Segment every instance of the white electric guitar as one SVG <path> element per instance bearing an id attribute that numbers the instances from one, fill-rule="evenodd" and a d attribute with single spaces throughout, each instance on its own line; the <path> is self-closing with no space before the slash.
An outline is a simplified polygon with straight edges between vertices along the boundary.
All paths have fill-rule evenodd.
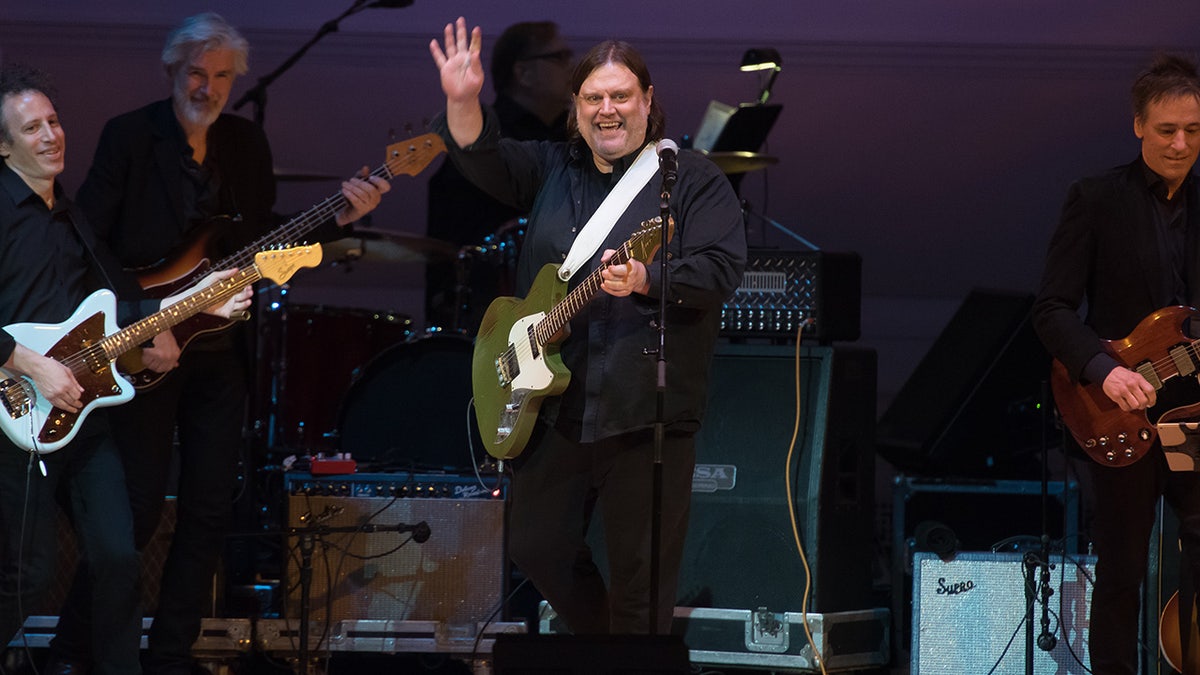
<path id="1" fill-rule="evenodd" d="M 253 264 L 239 271 L 233 276 L 199 290 L 154 314 L 119 330 L 116 324 L 116 297 L 109 289 L 96 291 L 84 300 L 69 319 L 59 324 L 16 323 L 4 328 L 21 345 L 58 361 L 68 367 L 84 390 L 81 411 L 73 413 L 54 407 L 42 396 L 31 379 L 0 368 L 0 428 L 13 443 L 28 451 L 46 455 L 60 449 L 72 440 L 85 416 L 94 408 L 120 405 L 134 396 L 134 387 L 118 374 L 114 361 L 121 355 L 143 344 L 158 334 L 214 305 L 233 297 L 243 288 L 265 277 L 277 284 L 285 283 L 300 267 L 313 267 L 320 263 L 322 254 L 319 244 L 257 253 Z"/>

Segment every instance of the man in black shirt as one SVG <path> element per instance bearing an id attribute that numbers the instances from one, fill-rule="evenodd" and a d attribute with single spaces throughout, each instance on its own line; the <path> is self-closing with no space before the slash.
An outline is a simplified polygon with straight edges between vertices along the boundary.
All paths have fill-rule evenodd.
<path id="1" fill-rule="evenodd" d="M 1200 193 L 1192 170 L 1200 149 L 1200 80 L 1195 62 L 1178 56 L 1161 56 L 1135 80 L 1132 92 L 1134 134 L 1141 140 L 1141 153 L 1133 162 L 1072 184 L 1047 254 L 1043 277 L 1033 316 L 1038 336 L 1074 381 L 1099 384 L 1104 394 L 1126 412 L 1145 410 L 1156 404 L 1157 391 L 1140 373 L 1121 364 L 1101 346 L 1101 338 L 1118 341 L 1130 335 L 1142 319 L 1169 305 L 1200 306 Z M 1185 564 L 1180 574 L 1200 589 L 1200 474 L 1170 470 L 1161 445 L 1156 442 L 1144 457 L 1122 468 L 1087 460 L 1083 484 L 1090 518 L 1087 529 L 1098 558 L 1089 629 L 1090 669 L 1098 675 L 1131 675 L 1137 671 L 1140 594 L 1159 497 L 1163 497 L 1179 517 Z M 1078 313 L 1086 301 L 1086 316 Z"/>
<path id="2" fill-rule="evenodd" d="M 92 603 L 105 611 L 86 638 L 93 653 L 96 674 L 133 675 L 140 673 L 139 654 L 141 615 L 138 599 L 138 559 L 133 540 L 132 516 L 119 455 L 112 439 L 105 409 L 99 407 L 83 418 L 75 437 L 58 451 L 39 457 L 0 437 L 0 639 L 5 646 L 45 594 L 56 569 L 57 533 L 57 499 L 61 499 L 75 531 L 80 553 L 91 573 Z M 105 287 L 139 298 L 137 286 L 125 277 L 87 225 L 80 209 L 66 198 L 56 178 L 64 169 L 65 139 L 45 76 L 25 67 L 11 66 L 0 72 L 0 235 L 0 327 L 24 322 L 52 324 L 64 322 L 91 291 Z M 83 388 L 65 365 L 17 342 L 12 334 L 0 328 L 0 360 L 9 376 L 26 376 L 35 383 L 39 394 L 58 407 L 74 413 L 81 409 Z M 124 324 L 171 302 L 175 299 L 119 303 L 118 321 Z M 250 306 L 249 288 L 214 311 L 226 315 Z"/>
<path id="3" fill-rule="evenodd" d="M 610 40 L 593 47 L 573 70 L 568 142 L 521 142 L 499 137 L 495 113 L 481 106 L 480 28 L 468 34 L 464 18 L 444 28 L 444 48 L 435 40 L 429 45 L 448 101 L 445 115 L 433 121 L 459 170 L 488 193 L 530 211 L 528 230 L 518 265 L 516 295 L 527 296 L 539 269 L 551 262 L 576 271 L 568 285 L 577 288 L 593 269 L 603 268 L 599 293 L 572 318 L 560 354 L 572 377 L 563 394 L 545 401 L 527 448 L 513 462 L 510 555 L 575 633 L 668 633 L 688 519 L 697 430 L 703 418 L 711 359 L 717 341 L 721 306 L 740 282 L 746 258 L 745 232 L 738 201 L 727 178 L 700 153 L 679 152 L 677 180 L 668 203 L 676 231 L 667 248 L 669 283 L 663 290 L 659 261 L 605 264 L 642 223 L 660 214 L 661 196 L 655 142 L 663 138 L 665 120 L 642 56 L 628 44 Z M 663 481 L 657 623 L 650 623 L 651 481 L 658 399 L 656 362 L 643 351 L 657 344 L 656 317 L 664 291 L 667 309 L 662 458 Z M 609 582 L 603 580 L 584 537 L 594 508 L 603 515 Z M 598 212 L 610 212 L 594 238 L 591 218 Z M 629 198 L 628 206 L 613 208 L 613 193 Z M 497 437 L 496 429 L 483 429 L 485 443 Z M 573 249 L 577 236 L 596 245 Z"/>

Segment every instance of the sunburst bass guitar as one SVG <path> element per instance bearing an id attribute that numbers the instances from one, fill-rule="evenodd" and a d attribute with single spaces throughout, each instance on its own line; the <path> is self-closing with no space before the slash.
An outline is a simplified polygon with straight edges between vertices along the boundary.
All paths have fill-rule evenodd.
<path id="1" fill-rule="evenodd" d="M 303 240 L 306 235 L 343 209 L 348 202 L 339 191 L 235 253 L 212 263 L 214 245 L 223 230 L 231 224 L 230 218 L 214 219 L 167 259 L 149 268 L 134 271 L 141 286 L 150 297 L 167 297 L 195 284 L 212 269 L 242 268 L 252 262 L 256 253 L 269 248 Z M 389 179 L 399 175 L 415 176 L 427 167 L 433 159 L 446 150 L 444 143 L 438 135 L 430 133 L 387 145 L 384 163 L 369 175 Z M 207 314 L 199 314 L 173 327 L 172 331 L 182 351 L 195 337 L 229 328 L 235 321 Z M 148 389 L 158 384 L 166 374 L 148 369 L 142 361 L 140 348 L 126 353 L 118 362 L 118 369 L 139 389 Z"/>
<path id="2" fill-rule="evenodd" d="M 474 347 L 472 366 L 472 387 L 477 422 L 488 453 L 499 459 L 512 459 L 520 454 L 528 440 L 544 398 L 561 394 L 570 382 L 570 373 L 562 361 L 558 346 L 565 337 L 568 322 L 595 297 L 601 286 L 601 267 L 594 271 L 568 294 L 567 283 L 557 277 L 558 264 L 548 264 L 541 269 L 524 299 L 500 296 L 491 303 L 483 316 Z M 639 229 L 610 257 L 607 265 L 615 265 L 637 260 L 645 264 L 652 260 L 662 242 L 660 217 L 640 223 Z M 672 220 L 667 226 L 668 241 L 673 235 L 674 224 Z"/>
<path id="3" fill-rule="evenodd" d="M 1051 385 L 1056 405 L 1068 430 L 1090 458 L 1103 465 L 1118 467 L 1134 463 L 1144 456 L 1158 437 L 1157 424 L 1195 419 L 1200 413 L 1200 361 L 1199 340 L 1191 339 L 1182 330 L 1190 319 L 1200 317 L 1200 311 L 1190 307 L 1173 306 L 1161 309 L 1144 318 L 1127 338 L 1116 340 L 1102 340 L 1102 348 L 1120 363 L 1143 376 L 1156 390 L 1156 404 L 1148 410 L 1125 412 L 1105 394 L 1100 382 L 1085 384 L 1073 382 L 1062 363 L 1054 360 L 1051 372 Z"/>
<path id="4" fill-rule="evenodd" d="M 110 290 L 99 290 L 87 297 L 69 319 L 59 324 L 16 323 L 4 328 L 19 344 L 58 361 L 68 367 L 84 390 L 80 411 L 73 413 L 54 407 L 42 396 L 31 379 L 0 368 L 0 428 L 15 445 L 38 454 L 48 454 L 59 450 L 74 438 L 83 419 L 95 408 L 113 406 L 130 401 L 135 388 L 119 375 L 115 362 L 117 358 L 208 307 L 228 300 L 243 288 L 265 277 L 276 283 L 285 283 L 300 267 L 313 267 L 320 263 L 322 253 L 319 244 L 257 253 L 252 263 L 228 279 L 216 282 L 123 329 L 116 327 L 116 298 Z"/>

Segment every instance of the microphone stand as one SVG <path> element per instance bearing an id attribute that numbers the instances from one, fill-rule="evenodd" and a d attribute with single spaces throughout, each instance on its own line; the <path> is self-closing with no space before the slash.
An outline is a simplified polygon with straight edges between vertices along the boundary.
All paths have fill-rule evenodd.
<path id="1" fill-rule="evenodd" d="M 378 0 L 354 0 L 351 7 L 335 18 L 323 24 L 315 35 L 271 73 L 259 78 L 256 85 L 242 95 L 232 106 L 233 110 L 238 110 L 250 101 L 254 103 L 253 119 L 260 127 L 264 125 L 265 120 L 266 90 L 273 82 L 291 67 L 314 45 L 327 34 L 337 31 L 341 20 L 351 15 L 379 4 Z"/>
<path id="2" fill-rule="evenodd" d="M 660 229 L 661 243 L 659 249 L 660 297 L 657 326 L 658 332 L 658 344 L 654 350 L 644 350 L 644 354 L 657 354 L 656 393 L 656 415 L 654 427 L 654 449 L 652 469 L 652 493 L 650 553 L 649 635 L 658 635 L 660 556 L 663 477 L 663 462 L 662 455 L 665 430 L 666 362 L 666 320 L 667 294 L 669 286 L 667 261 L 670 221 L 669 203 L 671 190 L 675 181 L 675 173 L 669 173 L 663 177 L 660 199 Z"/>
<path id="3" fill-rule="evenodd" d="M 1041 606 L 1040 632 L 1036 640 L 1037 647 L 1046 653 L 1054 650 L 1057 645 L 1057 636 L 1050 630 L 1049 601 L 1054 592 L 1050 585 L 1051 570 L 1055 567 L 1050 561 L 1049 510 L 1049 470 L 1046 416 L 1051 404 L 1047 389 L 1047 383 L 1043 380 L 1041 396 L 1042 400 L 1041 447 L 1042 456 L 1041 469 L 1041 505 L 1042 529 L 1039 554 L 1028 553 L 1024 556 L 1025 574 L 1026 621 L 1025 668 L 1026 675 L 1034 675 L 1034 605 L 1040 602 Z M 1035 569 L 1038 573 L 1035 586 Z"/>
<path id="4" fill-rule="evenodd" d="M 298 537 L 301 562 L 299 571 L 300 585 L 300 623 L 298 641 L 298 658 L 301 675 L 310 675 L 309 653 L 310 603 L 313 570 L 312 559 L 316 541 L 325 535 L 335 533 L 411 532 L 411 540 L 419 544 L 427 541 L 431 533 L 429 526 L 424 520 L 414 525 L 399 523 L 392 525 L 363 524 L 350 526 L 337 526 L 311 525 L 289 528 L 285 531 L 288 536 Z"/>

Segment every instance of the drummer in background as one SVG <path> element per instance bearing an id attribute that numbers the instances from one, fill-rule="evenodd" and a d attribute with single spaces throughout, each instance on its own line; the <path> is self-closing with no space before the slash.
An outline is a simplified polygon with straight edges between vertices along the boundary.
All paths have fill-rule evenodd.
<path id="1" fill-rule="evenodd" d="M 499 117 L 501 135 L 518 140 L 566 141 L 567 110 L 570 99 L 571 50 L 552 21 L 518 23 L 508 27 L 496 41 L 492 54 L 491 77 L 496 96 L 493 107 Z M 476 246 L 524 214 L 517 209 L 494 199 L 465 179 L 449 161 L 444 161 L 429 183 L 427 235 L 461 246 Z M 478 270 L 473 278 L 460 280 L 452 261 L 429 264 L 426 274 L 426 325 L 475 333 L 485 308 L 495 296 L 511 294 L 511 289 L 502 288 L 496 278 L 482 278 Z M 466 272 L 470 259 L 466 258 L 459 263 Z M 515 266 L 516 255 L 516 251 L 506 254 Z"/>

